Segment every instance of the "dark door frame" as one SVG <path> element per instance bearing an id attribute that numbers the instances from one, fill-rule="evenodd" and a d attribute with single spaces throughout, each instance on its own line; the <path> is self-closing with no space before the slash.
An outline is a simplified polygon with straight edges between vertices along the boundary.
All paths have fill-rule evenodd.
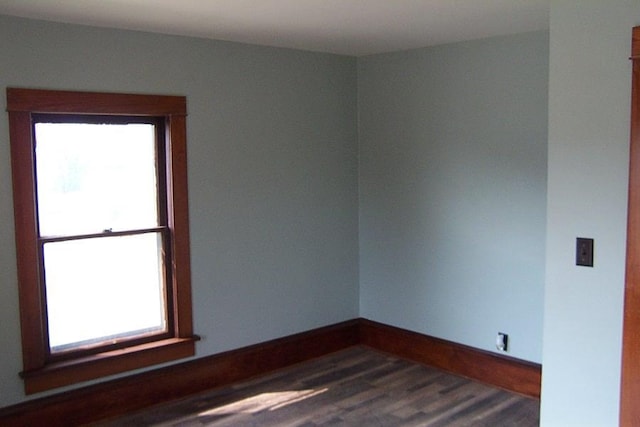
<path id="1" fill-rule="evenodd" d="M 621 391 L 620 426 L 640 426 L 640 358 L 640 27 L 634 27 L 632 35 L 632 55 L 633 67 L 631 109 L 630 155 L 628 209 L 626 271 L 623 340 Z"/>

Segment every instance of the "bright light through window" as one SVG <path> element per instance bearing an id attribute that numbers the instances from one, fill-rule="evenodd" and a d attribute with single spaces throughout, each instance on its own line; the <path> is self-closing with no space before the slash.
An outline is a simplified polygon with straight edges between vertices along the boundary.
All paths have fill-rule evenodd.
<path id="1" fill-rule="evenodd" d="M 161 285 L 162 281 L 158 235 L 154 234 L 65 241 L 44 244 L 44 252 L 50 347 L 53 352 L 134 335 L 165 330 L 164 301 Z"/>
<path id="2" fill-rule="evenodd" d="M 49 236 L 101 232 L 105 229 L 120 230 L 154 227 L 158 225 L 156 164 L 155 153 L 155 127 L 151 124 L 136 124 L 36 123 L 36 158 L 40 236 Z"/>
<path id="3" fill-rule="evenodd" d="M 146 123 L 43 123 L 35 123 L 36 157 L 36 175 L 40 234 L 42 241 L 49 344 L 52 353 L 114 342 L 120 339 L 165 331 L 167 327 L 162 240 L 162 232 L 156 229 L 159 225 L 158 182 L 156 168 L 155 125 Z"/>

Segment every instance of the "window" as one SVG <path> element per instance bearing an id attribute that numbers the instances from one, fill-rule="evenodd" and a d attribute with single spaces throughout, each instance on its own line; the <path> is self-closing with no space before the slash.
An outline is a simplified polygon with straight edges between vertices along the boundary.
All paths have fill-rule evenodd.
<path id="1" fill-rule="evenodd" d="M 186 165 L 186 102 L 185 97 L 54 91 L 8 88 L 7 95 L 10 129 L 23 355 L 25 389 L 27 394 L 193 355 L 197 338 L 192 331 Z"/>

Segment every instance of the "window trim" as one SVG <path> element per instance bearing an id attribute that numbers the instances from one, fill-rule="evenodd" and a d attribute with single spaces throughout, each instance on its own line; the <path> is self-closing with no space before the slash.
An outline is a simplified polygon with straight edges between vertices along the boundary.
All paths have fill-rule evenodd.
<path id="1" fill-rule="evenodd" d="M 9 121 L 15 224 L 16 248 L 23 357 L 23 370 L 20 374 L 24 381 L 26 395 L 58 387 L 195 355 L 195 342 L 200 338 L 193 334 L 191 298 L 186 141 L 186 97 L 175 96 L 62 91 L 37 89 L 7 88 L 6 92 Z M 165 123 L 167 224 L 169 228 L 171 246 L 169 264 L 173 274 L 167 286 L 172 286 L 173 299 L 167 307 L 175 319 L 170 338 L 61 361 L 49 361 L 45 330 L 46 322 L 39 267 L 37 220 L 37 208 L 35 194 L 35 184 L 32 115 L 40 113 L 141 116 L 164 117 Z"/>

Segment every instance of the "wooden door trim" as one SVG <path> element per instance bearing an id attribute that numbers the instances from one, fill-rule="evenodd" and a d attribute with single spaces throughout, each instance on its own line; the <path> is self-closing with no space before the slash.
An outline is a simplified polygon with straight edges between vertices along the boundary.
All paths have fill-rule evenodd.
<path id="1" fill-rule="evenodd" d="M 631 108 L 630 153 L 627 234 L 626 274 L 625 289 L 621 391 L 620 426 L 627 426 L 640 425 L 640 407 L 637 403 L 640 399 L 640 27 L 634 27 L 632 35 L 632 51 L 631 58 L 633 62 Z"/>

